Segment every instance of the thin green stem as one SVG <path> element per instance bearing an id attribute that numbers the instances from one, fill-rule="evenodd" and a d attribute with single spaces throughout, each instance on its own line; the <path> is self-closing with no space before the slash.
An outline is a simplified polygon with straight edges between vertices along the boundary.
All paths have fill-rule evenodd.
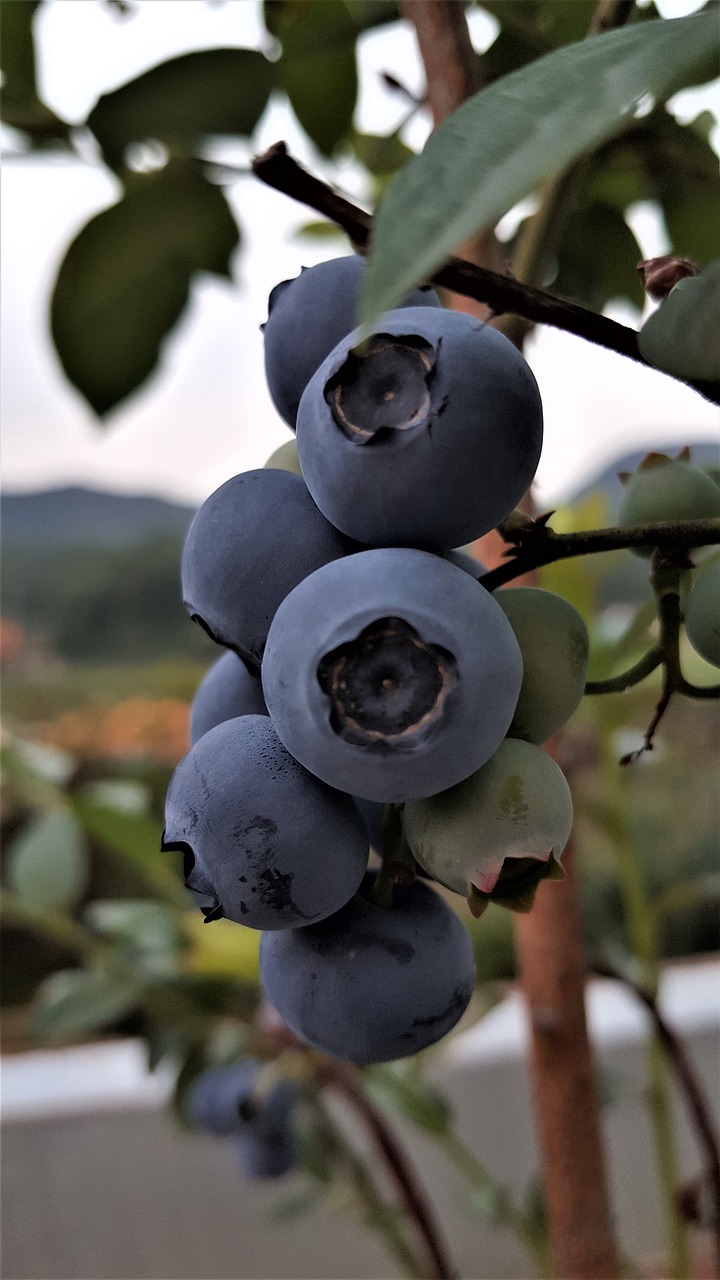
<path id="1" fill-rule="evenodd" d="M 368 1226 L 384 1238 L 387 1247 L 398 1263 L 403 1274 L 411 1280 L 425 1280 L 427 1272 L 407 1242 L 399 1223 L 399 1212 L 392 1206 L 387 1204 L 379 1193 L 367 1163 L 358 1154 L 338 1127 L 333 1122 L 316 1093 L 311 1101 L 321 1128 L 321 1133 L 327 1134 L 328 1144 L 335 1147 L 347 1169 L 350 1180 L 360 1201 L 363 1205 Z"/>
<path id="2" fill-rule="evenodd" d="M 698 686 L 688 681 L 683 677 L 680 683 L 679 690 L 683 695 L 695 699 L 716 699 L 720 698 L 720 684 L 709 686 Z"/>
<path id="3" fill-rule="evenodd" d="M 584 691 L 585 695 L 597 695 L 618 692 L 623 692 L 639 683 L 656 670 L 662 661 L 662 655 L 656 647 L 649 651 L 631 667 L 621 674 L 603 679 L 586 682 Z"/>
<path id="4" fill-rule="evenodd" d="M 532 1255 L 540 1276 L 547 1280 L 551 1280 L 554 1275 L 548 1241 L 545 1235 L 540 1235 L 531 1225 L 524 1214 L 514 1206 L 507 1190 L 491 1173 L 487 1168 L 465 1145 L 455 1133 L 448 1131 L 437 1136 L 437 1143 L 446 1156 L 469 1182 L 490 1195 L 497 1206 L 497 1215 L 499 1223 L 514 1233 Z"/>
<path id="5" fill-rule="evenodd" d="M 635 845 L 625 817 L 626 799 L 622 773 L 618 771 L 608 747 L 604 746 L 602 757 L 603 780 L 611 826 L 618 875 L 631 948 L 641 968 L 643 986 L 655 999 L 660 977 L 660 948 L 656 921 L 647 892 Z M 652 1121 L 672 1280 L 687 1280 L 689 1260 L 686 1228 L 677 1210 L 676 1193 L 679 1179 L 669 1095 L 668 1073 L 657 1031 L 654 1027 L 647 1050 L 648 1098 Z"/>
<path id="6" fill-rule="evenodd" d="M 416 1172 L 399 1143 L 393 1130 L 380 1110 L 375 1107 L 362 1086 L 361 1079 L 356 1071 L 342 1068 L 339 1064 L 328 1076 L 328 1081 L 358 1113 L 369 1130 L 397 1185 L 409 1220 L 414 1221 L 427 1253 L 429 1268 L 428 1275 L 434 1280 L 448 1280 L 455 1272 L 447 1248 L 435 1217 L 434 1208 L 417 1179 Z"/>
<path id="7" fill-rule="evenodd" d="M 648 1076 L 648 1099 L 653 1122 L 657 1160 L 664 1208 L 670 1269 L 670 1280 L 688 1280 L 690 1273 L 690 1259 L 686 1225 L 678 1211 L 676 1191 L 679 1184 L 679 1174 L 674 1127 L 670 1104 L 669 1081 L 669 1068 L 657 1032 L 653 1030 L 647 1050 Z"/>

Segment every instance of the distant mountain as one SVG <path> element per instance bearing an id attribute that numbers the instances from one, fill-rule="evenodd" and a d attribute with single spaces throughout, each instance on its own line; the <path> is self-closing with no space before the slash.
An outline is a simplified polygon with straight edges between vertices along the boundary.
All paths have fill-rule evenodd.
<path id="1" fill-rule="evenodd" d="M 153 497 L 126 495 L 92 490 L 80 487 L 69 487 L 36 492 L 4 494 L 0 504 L 0 518 L 3 540 L 6 546 L 66 548 L 92 547 L 116 548 L 137 545 L 159 537 L 183 539 L 196 508 Z"/>

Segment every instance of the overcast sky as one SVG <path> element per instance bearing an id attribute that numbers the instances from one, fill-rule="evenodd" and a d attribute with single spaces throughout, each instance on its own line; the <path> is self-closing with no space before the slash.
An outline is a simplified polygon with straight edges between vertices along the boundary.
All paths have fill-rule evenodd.
<path id="1" fill-rule="evenodd" d="M 47 334 L 48 303 L 53 278 L 67 245 L 88 219 L 118 198 L 118 183 L 103 168 L 72 159 L 6 161 L 2 187 L 2 378 L 3 484 L 7 491 L 76 483 L 115 491 L 153 493 L 198 504 L 230 475 L 260 465 L 290 434 L 275 413 L 264 384 L 260 325 L 266 317 L 268 292 L 277 281 L 296 275 L 301 267 L 344 251 L 343 241 L 321 247 L 296 235 L 311 213 L 246 177 L 227 190 L 243 229 L 244 247 L 235 259 L 233 283 L 206 277 L 195 287 L 191 303 L 177 331 L 166 345 L 160 370 L 149 385 L 118 408 L 102 428 L 77 392 L 65 381 Z M 539 383 L 545 407 L 546 441 L 538 477 L 538 501 L 549 504 L 598 468 L 631 449 L 717 438 L 718 410 L 676 382 L 581 341 L 546 329 L 530 339 L 526 352 Z M 264 37 L 256 1 L 143 0 L 134 19 L 121 21 L 96 0 L 52 0 L 39 11 L 41 92 L 62 116 L 80 122 L 99 95 L 165 58 L 194 48 L 233 44 L 259 47 Z M 399 23 L 363 38 L 360 55 L 361 89 L 358 126 L 388 133 L 405 108 L 380 86 L 378 72 L 387 68 L 417 92 L 423 79 L 410 30 Z M 259 150 L 280 138 L 322 177 L 327 172 L 283 105 L 274 103 L 264 115 L 256 141 Z M 666 250 L 653 210 L 637 208 L 633 220 L 645 257 Z M 680 100 L 684 119 L 720 102 L 717 87 L 697 101 Z M 491 40 L 493 25 L 477 12 L 472 19 L 473 38 L 479 48 Z M 352 196 L 362 197 L 359 175 L 347 165 L 338 178 Z M 662 11 L 675 17 L 693 7 L 692 0 L 663 0 Z M 421 147 L 425 128 L 417 121 L 411 141 Z M 634 325 L 637 318 L 614 310 L 616 317 Z M 245 164 L 248 155 L 239 149 L 234 158 Z"/>

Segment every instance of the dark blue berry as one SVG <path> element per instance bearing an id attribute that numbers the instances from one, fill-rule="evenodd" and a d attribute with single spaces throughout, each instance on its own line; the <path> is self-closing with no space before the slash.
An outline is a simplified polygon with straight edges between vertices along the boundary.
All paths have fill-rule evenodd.
<path id="1" fill-rule="evenodd" d="M 290 1080 L 279 1080 L 267 1090 L 262 1089 L 262 1064 L 250 1058 L 228 1066 L 207 1069 L 195 1080 L 189 1094 L 189 1113 L 197 1126 L 217 1136 L 234 1137 L 241 1167 L 246 1176 L 255 1179 L 278 1177 L 289 1171 L 296 1162 L 296 1142 L 293 1124 L 293 1113 L 297 1098 L 297 1088 Z"/>
<path id="2" fill-rule="evenodd" d="M 302 767 L 283 747 L 267 716 L 246 716 L 223 722 L 201 737 L 175 769 L 167 795 L 163 848 L 183 851 L 187 886 L 205 898 L 205 919 L 227 918 L 257 929 L 285 929 L 305 925 L 337 910 L 355 893 L 366 869 L 369 847 L 366 827 L 352 798 L 332 789 Z"/>
<path id="3" fill-rule="evenodd" d="M 392 907 L 381 907 L 359 893 L 341 911 L 317 925 L 283 934 L 264 934 L 261 944 L 261 978 L 268 998 L 293 1033 L 310 1046 L 344 1060 L 359 1064 L 389 1061 L 413 1054 L 439 1040 L 455 1025 L 467 1007 L 474 986 L 475 970 L 471 941 L 461 921 L 433 889 L 419 879 L 410 885 L 394 887 Z M 368 892 L 372 877 L 368 877 L 363 890 Z"/>
<path id="4" fill-rule="evenodd" d="M 522 660 L 511 626 L 495 600 L 469 574 L 440 557 L 422 551 L 390 548 L 362 552 L 316 570 L 286 597 L 270 628 L 262 674 L 266 701 L 277 732 L 289 751 L 319 778 L 357 796 L 381 802 L 397 802 L 442 791 L 478 769 L 500 745 L 512 719 L 522 679 Z"/>
<path id="5" fill-rule="evenodd" d="M 365 270 L 365 260 L 355 254 L 326 261 L 311 268 L 303 268 L 299 277 L 279 283 L 270 293 L 268 320 L 263 327 L 266 377 L 271 397 L 278 413 L 294 430 L 300 397 L 314 372 L 333 349 L 358 324 L 358 306 Z M 415 307 L 440 307 L 438 296 L 431 287 L 412 290 L 406 304 Z"/>
<path id="6" fill-rule="evenodd" d="M 225 483 L 208 498 L 192 521 L 182 555 L 182 587 L 185 606 L 217 642 L 234 650 L 252 666 L 259 666 L 269 626 L 280 602 L 295 585 L 320 566 L 358 548 L 327 522 L 312 500 L 301 477 L 282 470 L 260 469 L 241 473 Z"/>
<path id="7" fill-rule="evenodd" d="M 258 673 L 250 671 L 244 662 L 233 652 L 227 652 L 217 659 L 206 673 L 196 693 L 191 707 L 190 728 L 190 742 L 192 746 L 209 730 L 225 720 L 244 715 L 268 714 Z"/>
<path id="8" fill-rule="evenodd" d="M 378 333 L 357 350 L 357 332 L 342 340 L 313 376 L 302 397 L 297 420 L 298 452 L 304 478 L 317 505 L 336 527 L 368 545 L 412 545 L 445 550 L 473 541 L 500 523 L 518 503 L 534 478 L 542 446 L 542 407 L 536 382 L 525 359 L 503 335 L 479 320 L 462 313 L 440 309 L 412 308 L 389 312 L 378 323 Z"/>

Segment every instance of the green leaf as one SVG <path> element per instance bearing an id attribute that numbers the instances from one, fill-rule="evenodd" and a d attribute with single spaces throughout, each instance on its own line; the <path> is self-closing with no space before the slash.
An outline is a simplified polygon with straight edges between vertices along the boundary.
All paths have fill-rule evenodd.
<path id="1" fill-rule="evenodd" d="M 68 126 L 40 100 L 37 92 L 34 38 L 34 19 L 41 0 L 0 0 L 0 19 L 2 27 L 2 42 L 0 50 L 0 68 L 3 77 L 2 96 L 2 117 L 5 124 L 28 133 L 39 139 L 46 137 L 55 138 L 67 136 Z"/>
<path id="2" fill-rule="evenodd" d="M 147 814 L 151 801 L 150 787 L 145 783 L 137 780 L 113 778 L 100 780 L 84 785 L 81 794 L 96 804 L 124 813 Z"/>
<path id="3" fill-rule="evenodd" d="M 71 910 L 82 897 L 86 888 L 89 868 L 87 851 L 81 826 L 70 810 L 59 810 L 51 813 L 24 829 L 8 850 L 8 885 L 17 895 L 37 908 Z"/>
<path id="4" fill-rule="evenodd" d="M 85 914 L 89 924 L 96 932 L 106 935 L 122 945 L 125 957 L 149 974 L 162 974 L 172 971 L 184 943 L 176 912 L 164 904 L 154 901 L 124 899 L 120 900 L 96 900 L 88 905 Z"/>
<path id="5" fill-rule="evenodd" d="M 621 210 L 640 200 L 652 200 L 660 203 L 674 250 L 703 265 L 720 254 L 720 178 L 718 174 L 717 157 L 709 139 L 715 120 L 709 112 L 704 112 L 688 125 L 681 125 L 665 108 L 654 111 L 620 136 L 612 139 L 593 154 L 583 198 L 609 203 Z"/>
<path id="6" fill-rule="evenodd" d="M 160 847 L 161 831 L 158 823 L 152 818 L 142 814 L 124 812 L 98 804 L 84 797 L 73 797 L 73 809 L 87 834 L 117 856 L 139 868 L 158 892 L 180 907 L 187 907 L 188 896 L 182 884 L 181 867 L 177 855 L 163 853 Z"/>
<path id="7" fill-rule="evenodd" d="M 334 1171 L 331 1157 L 333 1153 L 328 1142 L 328 1136 L 324 1128 L 320 1128 L 306 1123 L 298 1129 L 297 1135 L 298 1149 L 298 1166 L 318 1183 L 328 1186 L 333 1182 Z"/>
<path id="8" fill-rule="evenodd" d="M 681 19 L 655 21 L 593 37 L 558 50 L 501 79 L 468 100 L 432 134 L 424 150 L 395 177 L 377 213 L 361 313 L 368 329 L 379 314 L 397 304 L 408 289 L 429 276 L 462 242 L 497 219 L 545 179 L 570 164 L 632 119 L 632 114 L 645 95 L 664 98 L 700 73 L 713 76 L 719 32 L 715 13 L 708 13 Z"/>
<path id="9" fill-rule="evenodd" d="M 323 154 L 330 155 L 336 146 L 350 131 L 356 102 L 358 85 L 355 51 L 356 26 L 342 0 L 305 0 L 302 4 L 285 3 L 277 9 L 274 21 L 275 34 L 281 40 L 283 53 L 275 68 L 275 84 L 287 93 L 294 112 L 303 128 Z"/>
<path id="10" fill-rule="evenodd" d="M 542 27 L 555 47 L 575 41 L 580 41 L 587 34 L 597 6 L 595 0 L 574 0 L 570 4 L 565 0 L 544 0 L 540 3 L 541 23 Z"/>
<path id="11" fill-rule="evenodd" d="M 709 874 L 695 877 L 670 886 L 659 893 L 652 903 L 651 908 L 656 919 L 661 921 L 677 912 L 686 911 L 720 896 L 720 874 L 716 873 Z"/>
<path id="12" fill-rule="evenodd" d="M 2 99 L 3 103 L 3 117 L 6 123 L 14 125 L 13 112 L 33 105 L 37 100 L 36 72 L 33 33 L 34 17 L 41 0 L 25 0 L 24 4 L 13 0 L 2 0 L 0 7 L 0 17 L 2 24 L 2 46 L 0 52 L 0 67 L 3 77 Z"/>
<path id="13" fill-rule="evenodd" d="M 60 970 L 45 980 L 38 989 L 31 1017 L 31 1029 L 40 1040 L 65 1040 L 110 1025 L 126 1016 L 136 1007 L 140 990 L 137 984 L 129 978 L 98 970 Z"/>
<path id="14" fill-rule="evenodd" d="M 192 149 L 208 135 L 251 135 L 267 104 L 274 77 L 274 66 L 258 51 L 240 48 L 217 48 L 193 52 L 168 60 L 99 99 L 86 121 L 101 145 L 108 164 L 115 168 L 122 167 L 126 146 L 131 142 L 153 139 L 166 143 L 174 149 Z"/>
<path id="15" fill-rule="evenodd" d="M 495 40 L 483 57 L 483 63 L 488 82 L 493 82 L 528 64 L 540 56 L 551 51 L 552 47 L 539 33 L 531 32 L 521 26 L 504 23 Z"/>
<path id="16" fill-rule="evenodd" d="M 404 166 L 416 154 L 404 144 L 397 133 L 386 135 L 365 134 L 356 132 L 353 136 L 353 148 L 357 157 L 372 175 L 384 175 L 393 173 Z"/>
<path id="17" fill-rule="evenodd" d="M 315 1185 L 302 1189 L 283 1198 L 274 1204 L 271 1211 L 271 1219 L 280 1223 L 290 1223 L 296 1221 L 306 1213 L 317 1208 L 321 1201 L 323 1193 L 319 1187 Z"/>
<path id="18" fill-rule="evenodd" d="M 364 31 L 385 24 L 398 21 L 398 12 L 396 0 L 342 0 L 342 4 L 350 21 L 349 26 L 345 17 L 336 14 L 347 33 L 351 27 L 353 40 Z M 293 12 L 298 21 L 302 20 L 302 11 L 306 6 L 308 0 L 263 0 L 263 18 L 266 28 L 271 35 L 281 40 L 282 25 Z M 317 31 L 314 40 L 319 40 Z"/>
<path id="19" fill-rule="evenodd" d="M 485 1181 L 469 1187 L 467 1193 L 472 1204 L 480 1213 L 486 1221 L 494 1225 L 500 1224 L 507 1215 L 511 1206 L 507 1188 L 489 1181 Z"/>
<path id="20" fill-rule="evenodd" d="M 355 30 L 359 32 L 379 26 L 398 21 L 398 10 L 396 0 L 344 0 L 345 5 L 351 17 Z"/>
<path id="21" fill-rule="evenodd" d="M 322 220 L 311 220 L 298 228 L 293 234 L 294 239 L 306 239 L 318 241 L 345 239 L 345 234 L 336 224 Z"/>
<path id="22" fill-rule="evenodd" d="M 620 212 L 611 205 L 594 201 L 575 211 L 568 219 L 563 232 L 558 254 L 558 271 L 552 287 L 560 296 L 577 301 L 600 313 L 608 302 L 615 299 L 625 299 L 641 311 L 644 304 L 644 291 L 636 266 L 643 255 L 633 233 Z"/>
<path id="23" fill-rule="evenodd" d="M 667 112 L 655 112 L 646 120 L 644 129 L 638 130 L 633 142 L 644 170 L 648 187 L 646 198 L 657 200 L 660 205 L 673 250 L 704 266 L 720 255 L 720 180 L 716 153 L 711 144 L 710 132 L 715 120 L 709 113 L 703 113 L 689 124 L 681 125 Z"/>
<path id="24" fill-rule="evenodd" d="M 643 356 L 658 368 L 677 377 L 695 381 L 720 382 L 720 259 L 698 275 L 680 281 L 641 328 L 638 338 L 638 346 Z"/>
<path id="25" fill-rule="evenodd" d="M 174 1116 L 182 1128 L 189 1129 L 193 1127 L 192 1120 L 189 1111 L 189 1095 L 195 1080 L 208 1065 L 204 1046 L 197 1043 L 190 1043 L 185 1051 L 180 1069 L 176 1077 L 171 1103 Z"/>
<path id="26" fill-rule="evenodd" d="M 421 1128 L 436 1135 L 447 1133 L 452 1120 L 452 1113 L 448 1102 L 439 1091 L 421 1082 L 384 1067 L 372 1067 L 365 1074 L 365 1081 L 369 1094 L 382 1107 L 409 1119 Z"/>
<path id="27" fill-rule="evenodd" d="M 51 307 L 51 326 L 56 349 L 67 377 L 101 417 L 137 389 L 156 367 L 164 340 L 186 307 L 193 275 L 200 270 L 229 276 L 230 257 L 239 241 L 238 229 L 220 189 L 208 183 L 195 163 L 176 161 L 157 173 L 135 177 L 124 198 L 89 221 L 68 249 L 56 280 Z"/>

